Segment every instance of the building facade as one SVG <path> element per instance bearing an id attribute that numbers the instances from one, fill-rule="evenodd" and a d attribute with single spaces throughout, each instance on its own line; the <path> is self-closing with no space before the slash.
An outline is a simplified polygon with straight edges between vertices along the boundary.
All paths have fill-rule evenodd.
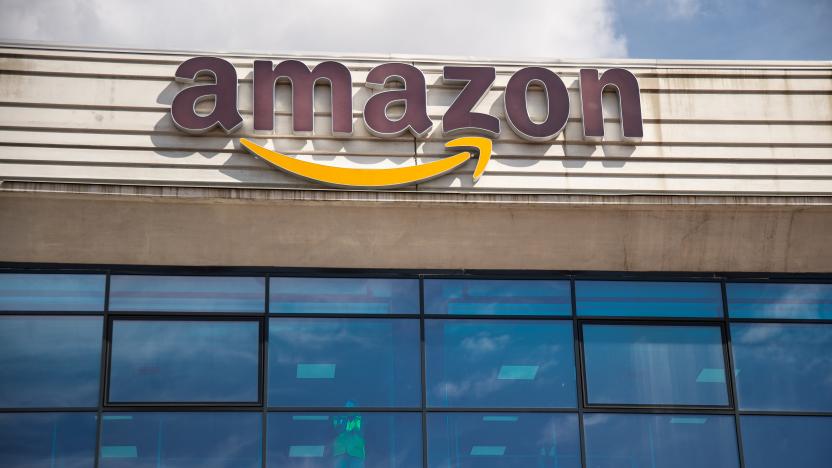
<path id="1" fill-rule="evenodd" d="M 312 468 L 479 467 L 826 467 L 832 459 L 832 127 L 832 62 L 565 61 L 518 63 L 423 57 L 357 57 L 212 55 L 8 45 L 0 48 L 0 447 L 0 465 L 15 467 L 297 467 Z"/>

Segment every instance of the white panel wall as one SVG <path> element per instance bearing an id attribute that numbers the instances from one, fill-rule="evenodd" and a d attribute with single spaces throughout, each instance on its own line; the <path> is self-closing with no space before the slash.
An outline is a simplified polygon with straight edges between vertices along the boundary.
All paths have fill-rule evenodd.
<path id="1" fill-rule="evenodd" d="M 501 118 L 503 131 L 494 146 L 495 154 L 480 182 L 472 184 L 473 165 L 408 190 L 478 192 L 624 194 L 732 194 L 807 195 L 832 194 L 832 62 L 662 62 L 635 60 L 598 63 L 561 62 L 535 65 L 549 66 L 563 78 L 570 91 L 571 117 L 565 132 L 549 143 L 529 143 L 516 136 L 504 122 L 502 98 L 504 86 L 513 72 L 526 64 L 495 63 L 499 77 L 478 109 Z M 425 73 L 428 85 L 428 111 L 436 126 L 424 141 L 407 136 L 383 140 L 368 134 L 360 115 L 370 90 L 362 85 L 369 69 L 389 59 L 333 59 L 345 63 L 353 72 L 355 135 L 347 139 L 331 137 L 328 92 L 324 87 L 316 94 L 316 132 L 312 138 L 291 135 L 290 89 L 279 87 L 275 133 L 253 132 L 251 122 L 251 68 L 254 57 L 229 56 L 240 77 L 240 107 L 246 124 L 231 136 L 218 131 L 202 136 L 185 135 L 173 127 L 168 111 L 172 98 L 183 86 L 172 79 L 176 66 L 190 56 L 167 54 L 101 52 L 0 47 L 0 180 L 189 186 L 316 188 L 320 186 L 278 172 L 242 150 L 237 138 L 249 137 L 270 148 L 316 162 L 352 167 L 390 167 L 415 164 L 449 155 L 442 145 L 441 117 L 459 90 L 441 84 L 441 68 L 446 62 L 396 59 L 414 64 Z M 620 142 L 616 96 L 605 96 L 607 140 L 601 144 L 583 140 L 576 78 L 579 68 L 625 67 L 637 74 L 641 86 L 645 133 L 643 141 L 633 144 Z M 531 114 L 543 116 L 542 99 L 530 96 Z M 325 58 L 303 60 L 310 66 Z"/>

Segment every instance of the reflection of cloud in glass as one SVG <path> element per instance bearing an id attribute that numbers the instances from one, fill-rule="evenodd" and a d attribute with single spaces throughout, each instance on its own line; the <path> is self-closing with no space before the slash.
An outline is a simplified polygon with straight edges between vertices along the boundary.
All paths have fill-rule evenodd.
<path id="1" fill-rule="evenodd" d="M 1 317 L 0 322 L 0 405 L 13 406 L 96 406 L 98 398 L 102 326 L 102 317 Z"/>
<path id="2" fill-rule="evenodd" d="M 113 326 L 113 334 L 110 397 L 114 401 L 256 401 L 259 357 L 259 338 L 258 323 L 253 321 L 238 322 L 226 321 L 139 321 L 117 320 Z M 223 379 L 214 378 L 220 371 Z"/>

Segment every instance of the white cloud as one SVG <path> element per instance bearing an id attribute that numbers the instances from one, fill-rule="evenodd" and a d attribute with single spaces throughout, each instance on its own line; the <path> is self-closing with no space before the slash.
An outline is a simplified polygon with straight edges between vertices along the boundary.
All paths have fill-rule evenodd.
<path id="1" fill-rule="evenodd" d="M 701 13 L 703 9 L 702 4 L 702 0 L 640 0 L 643 7 L 648 7 L 652 9 L 662 9 L 662 13 L 672 19 L 690 19 Z M 620 2 L 622 7 L 626 8 L 626 2 Z"/>
<path id="2" fill-rule="evenodd" d="M 614 30 L 612 6 L 610 0 L 520 0 L 512 1 L 454 0 L 423 0 L 416 2 L 394 2 L 382 0 L 343 1 L 311 0 L 281 1 L 257 0 L 218 1 L 122 0 L 2 0 L 4 14 L 0 20 L 0 34 L 3 38 L 126 47 L 222 51 L 295 52 L 320 52 L 451 55 L 518 58 L 527 57 L 569 58 L 624 57 L 627 53 L 625 39 Z"/>

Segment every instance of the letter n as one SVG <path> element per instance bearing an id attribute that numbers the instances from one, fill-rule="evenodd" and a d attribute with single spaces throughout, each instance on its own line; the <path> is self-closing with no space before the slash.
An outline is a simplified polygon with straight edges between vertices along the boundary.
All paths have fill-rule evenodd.
<path id="1" fill-rule="evenodd" d="M 587 139 L 603 139 L 604 135 L 603 106 L 603 92 L 608 87 L 612 87 L 618 93 L 621 115 L 621 124 L 623 137 L 628 140 L 640 140 L 643 136 L 643 127 L 639 86 L 636 77 L 630 72 L 623 69 L 616 68 L 605 71 L 599 79 L 598 71 L 594 69 L 580 69 L 580 94 L 582 106 L 582 115 L 584 134 Z"/>

